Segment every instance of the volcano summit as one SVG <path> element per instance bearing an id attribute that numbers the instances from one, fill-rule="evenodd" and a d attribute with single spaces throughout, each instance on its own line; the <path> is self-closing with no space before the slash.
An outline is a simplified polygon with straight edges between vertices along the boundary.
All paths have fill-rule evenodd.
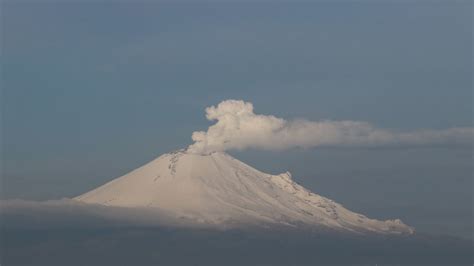
<path id="1" fill-rule="evenodd" d="M 363 215 L 352 212 L 336 202 L 313 193 L 293 181 L 290 172 L 274 175 L 261 172 L 223 152 L 213 152 L 205 155 L 190 152 L 185 149 L 165 154 L 143 166 L 121 177 L 115 179 L 93 190 L 75 198 L 75 200 L 85 203 L 147 210 L 151 212 L 165 212 L 178 220 L 184 219 L 191 221 L 191 225 L 233 228 L 252 226 L 277 226 L 358 233 L 405 234 L 412 234 L 415 230 L 397 219 L 384 221 L 370 219 Z"/>

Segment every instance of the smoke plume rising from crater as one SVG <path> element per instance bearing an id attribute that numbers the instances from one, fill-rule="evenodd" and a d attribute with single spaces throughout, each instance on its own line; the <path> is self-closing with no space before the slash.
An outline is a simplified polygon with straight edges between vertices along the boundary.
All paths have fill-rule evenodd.
<path id="1" fill-rule="evenodd" d="M 340 147 L 429 146 L 452 145 L 472 146 L 474 135 L 474 127 L 458 127 L 439 130 L 429 129 L 423 129 L 411 131 L 396 131 L 377 127 L 367 122 L 346 120 L 342 121 L 325 120 L 319 121 L 311 121 L 303 119 L 287 120 L 270 115 L 256 114 L 252 103 L 239 100 L 225 100 L 215 106 L 205 108 L 207 120 L 217 121 L 205 131 L 197 131 L 192 134 L 193 144 L 188 147 L 187 151 L 204 154 L 216 151 L 237 150 L 243 150 L 248 148 L 270 150 L 281 150 L 293 148 Z"/>

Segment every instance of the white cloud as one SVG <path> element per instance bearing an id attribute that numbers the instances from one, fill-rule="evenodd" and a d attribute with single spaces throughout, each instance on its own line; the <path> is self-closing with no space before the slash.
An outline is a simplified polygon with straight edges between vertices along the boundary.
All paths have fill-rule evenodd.
<path id="1" fill-rule="evenodd" d="M 249 148 L 270 150 L 287 149 L 297 147 L 307 148 L 318 147 L 364 147 L 397 146 L 442 145 L 472 145 L 474 136 L 474 127 L 452 128 L 440 130 L 432 130 L 426 129 L 407 132 L 400 132 L 376 127 L 367 122 L 357 121 L 333 121 L 329 120 L 319 121 L 311 121 L 300 119 L 288 121 L 284 119 L 269 115 L 254 114 L 252 103 L 239 100 L 224 100 L 216 106 L 206 107 L 206 118 L 211 121 L 217 121 L 214 125 L 210 126 L 207 131 L 197 131 L 192 134 L 192 139 L 196 142 L 189 146 L 188 150 L 197 153 L 207 153 L 215 151 L 236 150 L 241 150 Z"/>

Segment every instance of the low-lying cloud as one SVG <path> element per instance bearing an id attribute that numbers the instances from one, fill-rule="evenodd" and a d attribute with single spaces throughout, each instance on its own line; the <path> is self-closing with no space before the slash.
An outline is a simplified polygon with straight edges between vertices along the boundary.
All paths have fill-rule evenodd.
<path id="1" fill-rule="evenodd" d="M 217 105 L 206 108 L 206 118 L 211 121 L 217 121 L 214 125 L 210 126 L 207 131 L 197 131 L 192 133 L 192 139 L 196 142 L 188 147 L 189 151 L 197 153 L 209 153 L 214 151 L 243 150 L 248 148 L 270 150 L 283 150 L 298 147 L 303 148 L 326 147 L 372 147 L 397 146 L 463 145 L 472 146 L 474 137 L 474 127 L 458 127 L 439 130 L 423 129 L 405 132 L 379 128 L 367 122 L 359 121 L 334 121 L 330 120 L 316 121 L 311 121 L 303 119 L 287 120 L 270 115 L 255 114 L 253 104 L 239 100 L 225 100 Z"/>
<path id="2" fill-rule="evenodd" d="M 163 212 L 106 206 L 84 204 L 70 200 L 60 200 L 43 202 L 19 201 L 0 201 L 1 219 L 0 250 L 0 264 L 5 265 L 99 265 L 287 265 L 289 261 L 297 265 L 340 264 L 372 264 L 376 262 L 384 264 L 449 265 L 472 265 L 472 240 L 449 237 L 442 237 L 419 234 L 410 236 L 346 235 L 322 230 L 314 232 L 286 230 L 266 228 L 265 230 L 214 230 L 203 228 L 180 227 L 178 223 L 172 227 L 160 225 Z M 316 246 L 319 252 L 314 252 Z"/>

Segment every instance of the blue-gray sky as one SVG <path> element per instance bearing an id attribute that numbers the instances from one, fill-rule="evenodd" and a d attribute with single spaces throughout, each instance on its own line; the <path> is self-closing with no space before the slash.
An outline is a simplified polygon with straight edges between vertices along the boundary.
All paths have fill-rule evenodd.
<path id="1" fill-rule="evenodd" d="M 2 3 L 2 198 L 48 199 L 74 196 L 137 167 L 165 152 L 189 146 L 193 131 L 206 129 L 211 123 L 205 119 L 204 108 L 230 98 L 247 100 L 254 104 L 256 112 L 286 118 L 326 119 L 367 121 L 381 127 L 405 130 L 425 128 L 473 127 L 472 89 L 472 1 L 378 3 L 365 2 L 311 3 L 121 3 Z M 233 153 L 239 158 L 262 170 L 275 173 L 290 169 L 298 181 L 315 191 L 373 217 L 402 217 L 408 223 L 427 231 L 472 236 L 472 150 L 468 148 L 424 148 L 405 149 L 318 149 L 277 152 L 250 151 Z"/>

